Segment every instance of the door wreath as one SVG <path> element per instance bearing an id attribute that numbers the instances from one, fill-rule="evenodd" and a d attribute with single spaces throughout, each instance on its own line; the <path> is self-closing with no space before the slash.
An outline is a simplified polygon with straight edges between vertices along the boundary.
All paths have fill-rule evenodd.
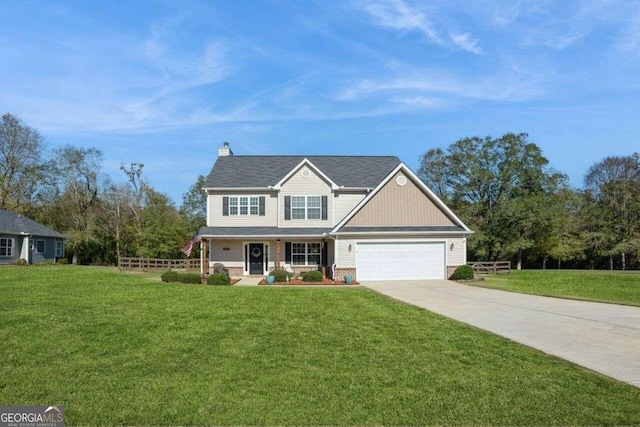
<path id="1" fill-rule="evenodd" d="M 252 249 L 252 256 L 255 258 L 259 258 L 261 255 L 261 250 L 258 248 L 256 247 Z"/>

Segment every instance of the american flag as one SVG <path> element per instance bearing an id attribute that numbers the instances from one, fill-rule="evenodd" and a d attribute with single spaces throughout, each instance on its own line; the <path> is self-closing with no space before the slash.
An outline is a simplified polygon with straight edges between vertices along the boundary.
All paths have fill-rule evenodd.
<path id="1" fill-rule="evenodd" d="M 196 233 L 189 242 L 188 244 L 183 247 L 181 251 L 188 257 L 190 257 L 194 244 L 201 241 L 202 237 L 197 233 Z"/>

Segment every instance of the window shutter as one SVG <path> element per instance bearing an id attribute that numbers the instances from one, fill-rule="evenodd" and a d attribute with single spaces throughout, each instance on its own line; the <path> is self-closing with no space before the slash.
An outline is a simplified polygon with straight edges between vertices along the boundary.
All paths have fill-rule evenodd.
<path id="1" fill-rule="evenodd" d="M 223 210 L 222 215 L 224 216 L 228 216 L 229 214 L 229 198 L 228 196 L 224 196 L 223 199 Z"/>
<path id="2" fill-rule="evenodd" d="M 259 215 L 261 216 L 265 216 L 265 198 L 264 196 L 260 196 L 259 199 Z"/>
<path id="3" fill-rule="evenodd" d="M 285 196 L 285 208 L 284 206 L 285 212 L 284 219 L 287 220 L 291 220 L 291 196 Z"/>
<path id="4" fill-rule="evenodd" d="M 322 196 L 322 220 L 327 220 L 328 218 L 328 197 L 326 196 Z"/>
<path id="5" fill-rule="evenodd" d="M 285 245 L 285 263 L 290 264 L 292 263 L 292 246 L 291 242 L 286 242 Z"/>

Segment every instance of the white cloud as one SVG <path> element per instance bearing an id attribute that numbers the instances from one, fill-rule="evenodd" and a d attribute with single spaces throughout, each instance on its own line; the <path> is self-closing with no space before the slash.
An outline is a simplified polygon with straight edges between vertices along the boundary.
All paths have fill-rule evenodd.
<path id="1" fill-rule="evenodd" d="M 482 54 L 482 50 L 478 46 L 478 39 L 471 40 L 469 34 L 464 33 L 462 34 L 451 34 L 449 35 L 453 43 L 458 46 L 462 49 L 469 52 L 474 53 L 478 55 Z"/>
<path id="2" fill-rule="evenodd" d="M 408 106 L 424 108 L 433 108 L 439 106 L 441 103 L 437 99 L 423 96 L 412 96 L 408 97 L 395 97 L 388 100 L 389 102 L 403 104 Z"/>
<path id="3" fill-rule="evenodd" d="M 478 46 L 478 39 L 472 40 L 468 33 L 460 33 L 444 30 L 437 30 L 433 19 L 417 8 L 411 6 L 403 0 L 365 0 L 358 3 L 358 6 L 372 17 L 374 25 L 390 28 L 402 32 L 417 32 L 423 34 L 430 42 L 441 46 L 456 47 L 461 49 L 478 55 L 482 53 L 481 49 Z M 448 33 L 448 38 L 440 36 L 443 33 Z"/>
<path id="4" fill-rule="evenodd" d="M 402 31 L 417 31 L 425 35 L 431 41 L 437 44 L 443 44 L 443 40 L 439 36 L 430 23 L 425 15 L 417 10 L 411 7 L 401 0 L 388 0 L 380 1 L 369 0 L 362 2 L 361 7 L 375 19 L 374 24 Z"/>
<path id="5" fill-rule="evenodd" d="M 423 97 L 430 99 L 433 95 L 481 100 L 514 102 L 537 98 L 544 93 L 541 74 L 530 73 L 514 68 L 510 68 L 503 72 L 488 76 L 477 75 L 473 76 L 456 76 L 446 71 L 418 70 L 406 70 L 403 76 L 378 79 L 364 79 L 334 93 L 331 98 L 337 101 L 353 102 L 383 94 L 389 99 L 419 100 Z"/>

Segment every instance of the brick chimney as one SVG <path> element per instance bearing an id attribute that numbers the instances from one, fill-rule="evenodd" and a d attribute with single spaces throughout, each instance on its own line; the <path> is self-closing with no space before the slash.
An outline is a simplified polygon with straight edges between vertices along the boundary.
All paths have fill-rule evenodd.
<path id="1" fill-rule="evenodd" d="M 220 147 L 218 151 L 218 155 L 219 157 L 224 156 L 232 156 L 233 154 L 233 152 L 231 151 L 229 142 L 224 142 L 222 147 Z"/>

